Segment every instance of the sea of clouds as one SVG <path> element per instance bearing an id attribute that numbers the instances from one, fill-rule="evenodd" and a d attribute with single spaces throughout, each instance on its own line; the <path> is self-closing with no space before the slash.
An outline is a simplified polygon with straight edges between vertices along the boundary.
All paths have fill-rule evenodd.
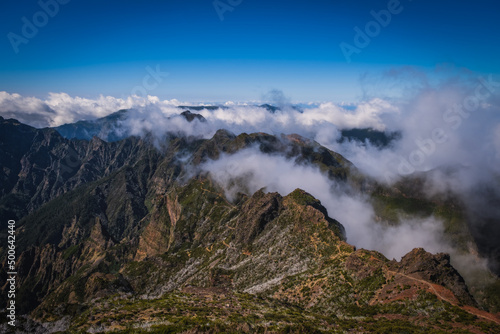
<path id="1" fill-rule="evenodd" d="M 274 113 L 255 104 L 227 102 L 216 109 L 204 109 L 198 112 L 207 120 L 189 122 L 177 116 L 182 110 L 177 106 L 193 104 L 174 100 L 164 100 L 151 96 L 146 98 L 130 97 L 126 99 L 100 96 L 96 99 L 87 99 L 62 93 L 50 93 L 46 100 L 0 91 L 0 116 L 12 118 L 36 127 L 56 126 L 84 119 L 90 120 L 105 116 L 122 109 L 132 109 L 127 118 L 120 123 L 121 128 L 133 135 L 151 134 L 160 139 L 168 132 L 209 139 L 218 129 L 226 129 L 236 134 L 262 132 L 278 135 L 295 133 L 314 140 L 349 159 L 359 170 L 382 183 L 390 185 L 406 176 L 419 172 L 426 172 L 426 190 L 429 196 L 450 192 L 462 198 L 469 206 L 468 211 L 481 219 L 470 218 L 472 229 L 482 231 L 485 243 L 497 243 L 500 220 L 498 197 L 500 177 L 500 80 L 491 76 L 468 76 L 464 77 L 451 77 L 432 84 L 423 79 L 421 84 L 403 88 L 404 93 L 395 98 L 369 96 L 359 103 L 347 105 L 330 102 L 303 105 L 298 109 L 279 91 L 270 92 L 268 103 L 281 107 Z M 302 188 L 321 200 L 331 216 L 339 221 L 345 226 L 349 242 L 359 247 L 378 250 L 390 258 L 398 259 L 414 247 L 422 247 L 431 252 L 443 251 L 453 253 L 468 265 L 484 265 L 484 260 L 465 258 L 443 239 L 444 228 L 441 221 L 433 216 L 417 219 L 402 219 L 400 226 L 384 226 L 375 222 L 375 213 L 369 198 L 362 194 L 354 194 L 330 180 L 314 166 L 299 165 L 283 156 L 264 154 L 254 147 L 231 155 L 223 155 L 219 160 L 206 162 L 201 168 L 211 173 L 213 178 L 223 185 L 229 198 L 242 189 L 233 188 L 233 179 L 244 177 L 246 191 L 251 193 L 263 187 L 285 195 L 297 188 Z M 342 129 L 369 128 L 381 131 L 401 133 L 401 138 L 382 148 L 371 144 L 352 141 L 339 142 Z"/>

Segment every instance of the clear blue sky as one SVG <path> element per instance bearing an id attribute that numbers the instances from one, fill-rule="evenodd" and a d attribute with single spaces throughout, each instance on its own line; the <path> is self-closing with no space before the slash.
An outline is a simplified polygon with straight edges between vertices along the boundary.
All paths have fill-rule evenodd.
<path id="1" fill-rule="evenodd" d="M 194 101 L 259 100 L 270 89 L 282 89 L 293 101 L 353 101 L 361 95 L 359 79 L 362 74 L 382 71 L 395 67 L 408 65 L 430 70 L 441 64 L 448 64 L 480 73 L 500 74 L 500 4 L 493 0 L 448 1 L 400 0 L 400 13 L 391 15 L 391 22 L 380 30 L 359 53 L 352 54 L 349 64 L 339 46 L 343 42 L 354 45 L 355 25 L 364 30 L 366 24 L 374 19 L 370 14 L 371 10 L 380 11 L 388 8 L 388 1 L 319 0 L 299 1 L 245 0 L 224 13 L 221 21 L 212 0 L 148 0 L 140 1 L 72 0 L 60 6 L 58 13 L 43 25 L 43 15 L 37 15 L 42 9 L 36 0 L 1 1 L 0 7 L 0 90 L 43 98 L 49 92 L 63 92 L 84 97 L 94 97 L 100 94 L 116 96 L 128 95 L 147 76 L 146 65 L 170 73 L 158 86 L 147 92 L 161 98 Z M 19 45 L 16 53 L 9 38 L 11 32 L 23 38 L 23 16 L 33 23 L 34 16 L 40 20 L 37 34 Z M 238 4 L 239 0 L 220 0 L 220 3 Z"/>

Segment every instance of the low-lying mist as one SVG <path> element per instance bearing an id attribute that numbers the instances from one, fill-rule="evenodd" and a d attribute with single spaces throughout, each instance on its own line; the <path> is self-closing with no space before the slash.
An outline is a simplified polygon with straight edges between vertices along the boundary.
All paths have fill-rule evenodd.
<path id="1" fill-rule="evenodd" d="M 346 229 L 347 241 L 352 244 L 362 248 L 378 250 L 390 258 L 398 259 L 416 247 L 423 247 L 433 252 L 449 250 L 443 244 L 443 230 L 441 222 L 431 217 L 424 219 L 416 219 L 405 221 L 399 226 L 385 226 L 375 223 L 375 213 L 369 198 L 362 194 L 353 192 L 347 185 L 338 183 L 330 179 L 315 166 L 311 165 L 300 165 L 295 162 L 280 155 L 271 155 L 263 153 L 257 148 L 250 148 L 238 152 L 232 155 L 224 155 L 217 160 L 208 162 L 199 167 L 204 171 L 209 172 L 212 178 L 225 189 L 226 195 L 230 200 L 235 198 L 238 191 L 251 194 L 262 188 L 270 192 L 277 192 L 284 196 L 290 193 L 297 188 L 303 189 L 316 197 L 328 211 L 329 216 L 341 222 Z"/>
<path id="2" fill-rule="evenodd" d="M 222 186 L 228 199 L 233 201 L 239 192 L 251 194 L 263 188 L 268 192 L 278 192 L 284 197 L 297 188 L 303 189 L 316 197 L 328 211 L 328 215 L 342 223 L 345 228 L 348 242 L 356 247 L 379 251 L 388 258 L 398 260 L 413 249 L 421 247 L 432 253 L 445 252 L 450 254 L 452 263 L 461 273 L 467 281 L 477 284 L 485 284 L 493 279 L 485 274 L 488 262 L 474 253 L 467 253 L 453 247 L 446 236 L 442 221 L 434 216 L 406 218 L 400 217 L 398 225 L 377 222 L 374 208 L 369 197 L 356 192 L 344 183 L 339 183 L 329 178 L 316 166 L 308 164 L 298 164 L 295 160 L 286 158 L 282 155 L 263 153 L 257 146 L 239 151 L 233 155 L 224 154 L 216 160 L 211 160 L 199 166 L 201 171 L 208 172 L 213 180 Z"/>

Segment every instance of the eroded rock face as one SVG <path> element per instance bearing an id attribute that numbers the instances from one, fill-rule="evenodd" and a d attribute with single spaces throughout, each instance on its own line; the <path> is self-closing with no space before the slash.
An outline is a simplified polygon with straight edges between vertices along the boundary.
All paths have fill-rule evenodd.
<path id="1" fill-rule="evenodd" d="M 236 236 L 235 243 L 243 246 L 252 243 L 259 234 L 263 231 L 267 224 L 275 219 L 280 213 L 283 198 L 277 193 L 270 193 L 266 194 L 262 191 L 258 191 L 243 205 L 242 210 L 243 214 L 238 219 L 236 223 Z"/>
<path id="2" fill-rule="evenodd" d="M 139 261 L 147 257 L 165 254 L 174 243 L 175 239 L 175 231 L 176 225 L 180 218 L 181 208 L 176 195 L 167 196 L 162 197 L 162 210 L 157 210 L 152 213 L 150 217 L 149 222 L 139 238 L 139 243 L 136 255 L 134 260 Z"/>
<path id="3" fill-rule="evenodd" d="M 0 127 L 3 136 L 0 151 L 0 155 L 6 157 L 2 161 L 2 168 L 4 163 L 8 169 L 1 168 L 6 173 L 3 177 L 5 181 L 0 186 L 0 194 L 11 199 L 9 205 L 0 205 L 0 213 L 15 219 L 20 219 L 49 201 L 86 183 L 98 180 L 127 165 L 134 165 L 139 161 L 159 160 L 160 155 L 150 143 L 133 137 L 123 141 L 114 143 L 108 143 L 96 137 L 89 141 L 69 140 L 64 138 L 52 129 L 36 129 L 20 124 L 14 120 L 3 120 Z M 18 143 L 10 143 L 17 138 Z"/>
<path id="4" fill-rule="evenodd" d="M 189 122 L 191 122 L 195 120 L 197 120 L 201 122 L 206 122 L 206 120 L 202 115 L 194 113 L 188 110 L 185 111 L 181 113 L 182 118 L 183 117 Z"/>
<path id="5" fill-rule="evenodd" d="M 450 263 L 450 255 L 445 253 L 432 254 L 421 248 L 416 248 L 404 256 L 399 263 L 394 263 L 391 267 L 399 272 L 417 277 L 427 281 L 439 284 L 451 290 L 461 303 L 466 305 L 477 306 L 475 301 L 470 294 L 463 278 Z"/>

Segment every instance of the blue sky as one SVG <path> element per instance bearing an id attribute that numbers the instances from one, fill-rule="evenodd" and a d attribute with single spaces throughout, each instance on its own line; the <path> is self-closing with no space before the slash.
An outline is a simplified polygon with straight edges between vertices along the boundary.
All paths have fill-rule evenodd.
<path id="1" fill-rule="evenodd" d="M 355 46 L 355 26 L 364 31 L 366 24 L 374 20 L 371 11 L 387 10 L 391 1 L 316 0 L 302 1 L 219 0 L 232 7 L 232 11 L 225 11 L 221 20 L 212 0 L 130 1 L 60 0 L 58 13 L 42 22 L 35 36 L 27 38 L 23 35 L 23 16 L 32 24 L 34 19 L 43 20 L 42 8 L 37 0 L 5 1 L 0 4 L 0 91 L 44 98 L 50 92 L 61 92 L 89 98 L 103 94 L 117 97 L 129 95 L 148 73 L 145 67 L 158 68 L 170 75 L 146 92 L 164 99 L 177 99 L 187 101 L 243 101 L 260 100 L 271 89 L 280 89 L 294 101 L 357 101 L 364 95 L 360 79 L 363 75 L 377 73 L 404 66 L 411 66 L 430 72 L 443 64 L 481 74 L 500 74 L 499 5 L 494 1 L 448 1 L 400 0 L 397 14 L 392 14 L 390 23 L 379 29 L 360 52 L 352 54 L 348 63 L 339 45 L 343 42 Z M 12 44 L 13 33 L 28 42 L 17 44 L 17 54 Z M 46 4 L 57 0 L 41 1 Z"/>

